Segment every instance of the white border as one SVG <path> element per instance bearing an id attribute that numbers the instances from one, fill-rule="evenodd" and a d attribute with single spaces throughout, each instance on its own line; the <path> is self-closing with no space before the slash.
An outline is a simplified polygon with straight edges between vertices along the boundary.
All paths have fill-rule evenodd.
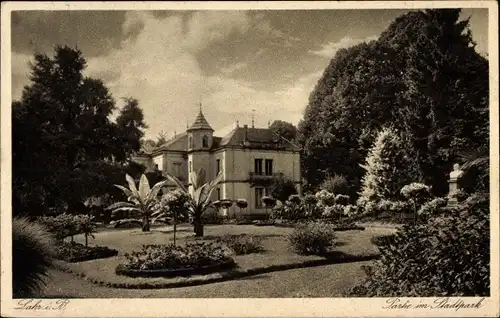
<path id="1" fill-rule="evenodd" d="M 311 317 L 326 316 L 383 317 L 387 316 L 410 317 L 449 317 L 453 316 L 476 317 L 492 317 L 499 316 L 499 244 L 500 240 L 498 231 L 499 221 L 498 195 L 499 191 L 499 162 L 498 59 L 498 10 L 495 1 L 414 1 L 318 2 L 275 2 L 254 1 L 250 2 L 64 2 L 3 2 L 1 16 L 1 133 L 1 189 L 0 196 L 2 212 L 0 216 L 2 249 L 1 258 L 1 304 L 2 316 L 28 317 L 32 316 L 47 317 L 61 316 L 70 317 L 91 317 L 98 316 L 121 317 L 152 316 L 173 317 L 181 316 L 186 317 Z M 11 151 L 11 55 L 10 12 L 16 10 L 193 10 L 202 10 L 302 9 L 408 9 L 437 8 L 489 8 L 488 36 L 490 72 L 490 112 L 491 204 L 491 297 L 486 299 L 482 308 L 478 310 L 393 310 L 382 310 L 387 298 L 366 298 L 266 299 L 72 299 L 65 312 L 26 312 L 13 310 L 16 302 L 12 300 L 11 265 L 11 163 L 10 159 Z M 436 298 L 416 298 L 431 303 Z"/>

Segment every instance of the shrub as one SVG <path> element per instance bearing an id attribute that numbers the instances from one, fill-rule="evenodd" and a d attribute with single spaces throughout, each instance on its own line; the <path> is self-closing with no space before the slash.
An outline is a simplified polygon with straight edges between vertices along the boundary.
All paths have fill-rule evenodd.
<path id="1" fill-rule="evenodd" d="M 245 234 L 240 234 L 238 235 L 227 235 L 221 238 L 220 241 L 226 244 L 229 248 L 233 250 L 236 255 L 241 255 L 261 252 L 263 249 L 262 239 L 258 236 L 253 236 Z"/>
<path id="2" fill-rule="evenodd" d="M 318 191 L 315 195 L 318 200 L 319 203 L 324 207 L 333 206 L 331 205 L 335 204 L 335 195 L 332 193 L 326 190 L 320 190 L 322 191 Z"/>
<path id="3" fill-rule="evenodd" d="M 430 215 L 425 222 L 413 225 L 407 225 L 392 238 L 391 244 L 380 247 L 381 258 L 374 268 L 366 268 L 368 277 L 366 281 L 352 289 L 351 294 L 359 296 L 392 297 L 400 297 L 417 296 L 422 297 L 441 296 L 488 296 L 490 286 L 489 265 L 490 261 L 489 196 L 478 194 L 470 197 L 461 204 L 453 215 Z"/>
<path id="4" fill-rule="evenodd" d="M 61 240 L 67 237 L 72 236 L 79 234 L 78 230 L 78 224 L 75 219 L 74 215 L 64 213 L 56 216 L 44 216 L 39 218 L 39 220 L 42 224 L 46 226 L 49 231 L 55 235 L 56 239 Z"/>
<path id="5" fill-rule="evenodd" d="M 12 221 L 12 243 L 13 249 L 12 253 L 13 295 L 14 298 L 22 298 L 35 297 L 41 290 L 45 284 L 44 280 L 48 274 L 48 270 L 52 263 L 52 258 L 55 256 L 53 236 L 49 233 L 46 227 L 37 223 L 31 222 L 26 218 L 14 218 Z"/>
<path id="6" fill-rule="evenodd" d="M 278 176 L 280 177 L 275 178 L 271 186 L 271 190 L 270 195 L 274 198 L 283 202 L 287 200 L 290 196 L 291 195 L 297 194 L 297 190 L 295 185 L 293 181 L 289 178 L 283 175 Z"/>
<path id="7" fill-rule="evenodd" d="M 217 242 L 198 242 L 188 243 L 184 246 L 177 246 L 172 244 L 166 245 L 144 245 L 141 251 L 124 254 L 127 262 L 124 266 L 129 269 L 142 270 L 169 269 L 198 268 L 199 267 L 220 264 L 231 260 L 231 252 L 223 245 Z"/>
<path id="8" fill-rule="evenodd" d="M 201 219 L 204 225 L 205 224 L 222 224 L 224 220 L 224 216 L 215 209 L 209 209 L 211 210 L 207 210 L 202 214 Z"/>
<path id="9" fill-rule="evenodd" d="M 292 249 L 299 254 L 303 254 L 308 255 L 308 254 L 321 255 L 326 253 L 334 243 L 334 239 L 336 238 L 334 228 L 332 225 L 319 222 L 309 222 L 304 224 L 300 224 L 295 227 L 293 232 L 288 237 L 289 242 Z"/>
<path id="10" fill-rule="evenodd" d="M 320 188 L 320 189 L 325 190 L 331 193 L 344 194 L 348 194 L 349 190 L 349 185 L 345 176 L 337 174 L 334 174 L 334 175 L 328 178 L 321 183 Z"/>
<path id="11" fill-rule="evenodd" d="M 393 243 L 395 235 L 393 234 L 389 234 L 391 235 L 383 235 L 375 236 L 371 238 L 371 242 L 375 245 L 380 246 L 387 246 Z"/>
<path id="12" fill-rule="evenodd" d="M 65 242 L 56 246 L 56 252 L 57 254 L 56 258 L 63 260 L 67 262 L 78 262 L 91 260 L 110 257 L 118 255 L 118 251 L 104 246 L 93 246 L 89 247 L 78 243 L 73 242 L 69 243 Z"/>

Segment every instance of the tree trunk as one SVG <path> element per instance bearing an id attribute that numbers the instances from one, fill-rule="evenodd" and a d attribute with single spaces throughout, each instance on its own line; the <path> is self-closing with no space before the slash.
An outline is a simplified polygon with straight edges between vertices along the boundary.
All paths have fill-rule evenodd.
<path id="1" fill-rule="evenodd" d="M 174 237 L 173 235 L 174 247 L 176 244 L 176 237 L 177 221 L 177 216 L 176 218 L 177 214 L 176 211 L 173 211 L 173 217 L 174 221 L 172 222 L 174 222 L 173 227 L 174 225 L 173 231 L 174 229 Z"/>
<path id="2" fill-rule="evenodd" d="M 201 221 L 201 216 L 195 216 L 194 223 L 194 229 L 195 237 L 203 237 L 204 235 L 204 230 L 202 220 Z"/>
<path id="3" fill-rule="evenodd" d="M 149 219 L 146 215 L 144 218 L 143 216 L 143 221 L 142 230 L 143 232 L 147 232 L 151 230 L 150 229 Z"/>

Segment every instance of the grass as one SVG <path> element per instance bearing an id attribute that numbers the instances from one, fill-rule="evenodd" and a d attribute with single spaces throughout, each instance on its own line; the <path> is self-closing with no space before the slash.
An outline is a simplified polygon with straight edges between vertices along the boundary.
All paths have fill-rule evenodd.
<path id="1" fill-rule="evenodd" d="M 205 240 L 216 239 L 225 235 L 232 235 L 245 233 L 261 237 L 264 249 L 263 253 L 233 256 L 239 267 L 231 271 L 199 276 L 168 278 L 134 278 L 115 275 L 115 269 L 117 265 L 124 262 L 124 253 L 139 250 L 143 244 L 169 244 L 173 238 L 172 228 L 167 226 L 154 229 L 150 232 L 143 232 L 139 229 L 124 229 L 120 231 L 108 231 L 98 233 L 92 244 L 107 246 L 119 250 L 119 255 L 114 257 L 64 265 L 73 272 L 85 276 L 91 281 L 130 287 L 142 284 L 146 284 L 150 286 L 178 284 L 188 284 L 193 281 L 208 280 L 216 280 L 232 274 L 236 271 L 244 273 L 256 268 L 273 268 L 277 270 L 287 267 L 285 265 L 324 260 L 326 257 L 316 256 L 303 256 L 290 251 L 286 236 L 294 229 L 289 228 L 267 227 L 257 227 L 250 225 L 214 225 L 205 227 Z M 364 231 L 354 231 L 338 232 L 337 237 L 338 245 L 334 248 L 335 252 L 331 257 L 336 258 L 348 255 L 361 257 L 378 254 L 378 248 L 370 242 L 371 237 L 387 233 L 388 229 L 369 229 Z M 194 240 L 191 226 L 181 226 L 177 234 L 178 245 L 187 241 Z M 79 236 L 75 236 L 75 241 L 84 240 Z"/>
<path id="2" fill-rule="evenodd" d="M 67 273 L 51 270 L 47 287 L 44 292 L 44 297 L 57 298 L 277 298 L 282 297 L 286 298 L 295 297 L 341 297 L 345 295 L 349 288 L 362 280 L 365 277 L 360 265 L 368 265 L 372 262 L 359 262 L 355 263 L 336 264 L 310 268 L 295 269 L 252 276 L 240 279 L 204 285 L 166 289 L 122 289 L 110 288 L 96 285 Z"/>

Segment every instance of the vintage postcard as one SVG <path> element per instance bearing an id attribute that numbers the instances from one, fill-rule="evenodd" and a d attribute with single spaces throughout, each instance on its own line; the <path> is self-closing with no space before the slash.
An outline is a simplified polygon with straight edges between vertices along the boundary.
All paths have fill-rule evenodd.
<path id="1" fill-rule="evenodd" d="M 495 1 L 452 1 L 104 2 L 2 2 L 1 12 L 1 316 L 14 317 L 499 317 L 499 201 L 498 8 Z"/>

